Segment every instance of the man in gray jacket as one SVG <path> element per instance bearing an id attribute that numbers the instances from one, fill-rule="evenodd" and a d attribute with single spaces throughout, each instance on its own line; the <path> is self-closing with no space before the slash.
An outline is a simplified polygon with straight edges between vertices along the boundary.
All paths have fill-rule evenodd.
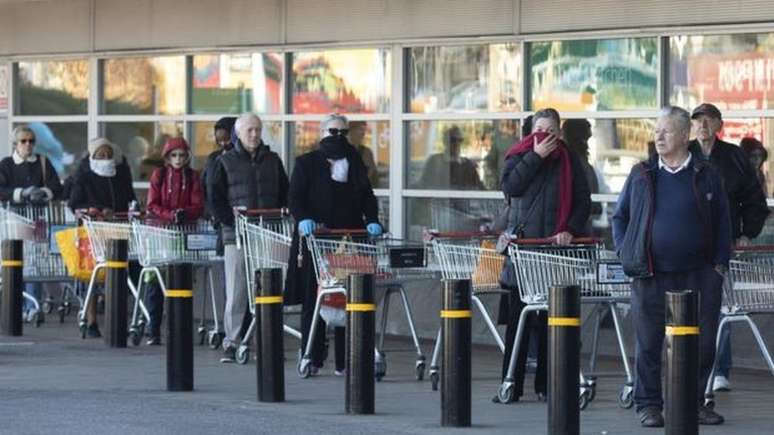
<path id="1" fill-rule="evenodd" d="M 214 172 L 207 180 L 211 213 L 221 231 L 224 244 L 226 287 L 226 296 L 224 318 L 224 326 L 225 336 L 223 341 L 224 355 L 221 362 L 234 362 L 237 345 L 240 339 L 240 328 L 247 305 L 248 297 L 243 255 L 236 245 L 234 207 L 244 207 L 251 209 L 272 209 L 287 207 L 288 179 L 280 157 L 261 141 L 262 123 L 258 116 L 248 112 L 237 119 L 235 127 L 238 138 L 233 148 L 222 155 L 216 163 Z"/>

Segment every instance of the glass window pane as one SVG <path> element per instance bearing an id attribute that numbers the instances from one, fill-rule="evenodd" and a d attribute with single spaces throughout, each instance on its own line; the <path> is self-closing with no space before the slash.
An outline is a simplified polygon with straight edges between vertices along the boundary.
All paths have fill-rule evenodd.
<path id="1" fill-rule="evenodd" d="M 522 93 L 521 86 L 522 76 L 521 45 L 517 43 L 509 44 L 476 45 L 447 47 L 416 47 L 407 50 L 409 67 L 407 77 L 410 102 L 409 111 L 415 113 L 446 112 L 505 111 L 522 111 Z"/>
<path id="2" fill-rule="evenodd" d="M 360 121 L 352 120 L 349 125 L 350 129 L 349 139 L 351 143 L 357 147 L 369 171 L 369 177 L 373 188 L 389 188 L 390 136 L 389 121 Z M 309 121 L 307 122 L 292 122 L 290 131 L 291 135 L 291 157 L 293 158 L 316 149 L 320 138 L 319 121 Z"/>
<path id="3" fill-rule="evenodd" d="M 197 169 L 202 169 L 209 154 L 216 149 L 214 133 L 214 129 L 215 121 L 199 121 L 189 123 L 191 130 L 190 139 L 190 145 L 193 151 L 193 167 Z M 282 155 L 282 121 L 262 121 L 263 125 L 262 132 L 262 139 L 272 150 Z"/>
<path id="4" fill-rule="evenodd" d="M 378 205 L 379 220 L 383 227 L 385 233 L 389 232 L 390 224 L 389 218 L 390 214 L 390 207 L 389 209 L 390 202 L 388 197 L 377 197 Z"/>
<path id="5" fill-rule="evenodd" d="M 154 169 L 163 165 L 162 152 L 166 140 L 171 137 L 183 137 L 183 127 L 182 122 L 111 122 L 100 125 L 105 137 L 115 144 L 120 147 L 130 166 L 134 181 L 148 181 Z"/>
<path id="6" fill-rule="evenodd" d="M 309 113 L 389 113 L 391 81 L 390 59 L 390 49 L 353 49 L 351 50 L 334 50 L 314 52 L 299 52 L 293 54 L 292 87 L 292 113 L 300 114 Z"/>
<path id="7" fill-rule="evenodd" d="M 34 152 L 40 154 L 45 155 L 52 164 L 62 180 L 74 173 L 81 158 L 86 155 L 87 145 L 87 123 L 49 123 L 33 122 L 25 125 L 30 126 L 35 133 L 36 141 Z"/>
<path id="8" fill-rule="evenodd" d="M 703 102 L 715 103 L 721 110 L 732 109 L 769 109 L 774 107 L 774 59 L 770 56 L 774 47 L 774 33 L 761 34 L 685 35 L 670 37 L 669 71 L 670 101 L 674 104 L 690 109 Z"/>
<path id="9" fill-rule="evenodd" d="M 774 118 L 756 118 L 732 119 L 724 119 L 723 127 L 718 136 L 725 141 L 737 144 L 745 137 L 751 137 L 761 141 L 768 153 L 768 157 L 762 164 L 761 169 L 763 173 L 767 196 L 771 197 L 774 190 L 774 171 Z"/>
<path id="10" fill-rule="evenodd" d="M 530 43 L 531 87 L 532 108 L 536 110 L 547 107 L 552 107 L 560 111 L 595 111 L 657 108 L 658 38 L 634 38 L 538 42 Z"/>
<path id="11" fill-rule="evenodd" d="M 422 240 L 423 229 L 433 229 L 444 232 L 453 231 L 477 231 L 488 228 L 493 222 L 503 205 L 503 201 L 499 199 L 456 199 L 434 198 L 407 198 L 405 210 L 406 234 L 410 240 Z"/>
<path id="12" fill-rule="evenodd" d="M 505 152 L 520 136 L 519 120 L 477 120 L 475 121 L 411 121 L 406 123 L 408 142 L 406 177 L 407 187 L 411 189 L 486 190 L 499 190 L 499 178 Z"/>
<path id="13" fill-rule="evenodd" d="M 87 102 L 89 95 L 89 63 L 85 60 L 67 61 L 18 62 L 18 72 L 17 115 L 87 115 Z"/>
<path id="14" fill-rule="evenodd" d="M 103 79 L 102 102 L 100 110 L 102 114 L 150 114 L 173 115 L 185 113 L 186 75 L 185 56 L 168 56 L 166 57 L 111 59 L 103 60 Z"/>
<path id="15" fill-rule="evenodd" d="M 246 112 L 267 113 L 279 113 L 281 109 L 281 97 L 283 56 L 279 53 L 240 53 L 236 54 L 206 55 L 193 55 L 193 72 L 191 90 L 191 113 L 242 113 Z"/>

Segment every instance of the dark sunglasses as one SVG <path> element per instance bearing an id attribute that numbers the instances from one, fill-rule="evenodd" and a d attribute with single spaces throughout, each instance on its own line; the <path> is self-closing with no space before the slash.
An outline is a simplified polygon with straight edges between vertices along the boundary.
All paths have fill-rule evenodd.
<path id="1" fill-rule="evenodd" d="M 21 139 L 17 141 L 22 144 L 26 143 L 31 144 L 35 144 L 36 140 L 34 139 Z"/>
<path id="2" fill-rule="evenodd" d="M 342 135 L 346 136 L 349 132 L 350 130 L 346 128 L 342 129 L 334 128 L 329 128 L 328 131 L 331 135 L 335 136 L 338 135 Z"/>

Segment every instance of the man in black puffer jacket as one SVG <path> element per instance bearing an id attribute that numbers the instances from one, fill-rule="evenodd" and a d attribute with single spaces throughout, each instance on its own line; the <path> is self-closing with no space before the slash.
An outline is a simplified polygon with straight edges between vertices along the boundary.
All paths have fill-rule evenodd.
<path id="1" fill-rule="evenodd" d="M 207 179 L 207 187 L 210 211 L 216 223 L 220 228 L 225 247 L 224 251 L 226 274 L 226 297 L 224 317 L 225 336 L 223 341 L 224 355 L 222 362 L 234 362 L 235 352 L 240 339 L 240 328 L 247 305 L 247 291 L 243 255 L 236 245 L 234 207 L 245 207 L 249 209 L 266 209 L 283 208 L 287 206 L 288 186 L 289 182 L 280 157 L 261 141 L 261 121 L 255 114 L 244 114 L 237 119 L 235 126 L 238 138 L 232 149 L 221 155 L 216 164 L 214 172 Z"/>

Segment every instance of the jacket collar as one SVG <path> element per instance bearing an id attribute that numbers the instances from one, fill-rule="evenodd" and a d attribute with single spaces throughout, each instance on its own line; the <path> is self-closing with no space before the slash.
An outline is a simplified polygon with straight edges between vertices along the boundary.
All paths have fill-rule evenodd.
<path id="1" fill-rule="evenodd" d="M 20 165 L 25 162 L 30 163 L 35 163 L 37 160 L 37 155 L 33 153 L 25 159 L 22 159 L 14 149 L 12 156 L 13 161 L 16 165 Z"/>
<path id="2" fill-rule="evenodd" d="M 690 163 L 695 173 L 703 171 L 710 163 L 702 157 L 700 148 L 697 148 L 692 145 L 688 147 L 691 154 L 691 159 Z M 660 157 L 654 153 L 649 159 L 641 164 L 644 172 L 649 173 L 653 173 L 659 169 L 659 165 Z"/>

